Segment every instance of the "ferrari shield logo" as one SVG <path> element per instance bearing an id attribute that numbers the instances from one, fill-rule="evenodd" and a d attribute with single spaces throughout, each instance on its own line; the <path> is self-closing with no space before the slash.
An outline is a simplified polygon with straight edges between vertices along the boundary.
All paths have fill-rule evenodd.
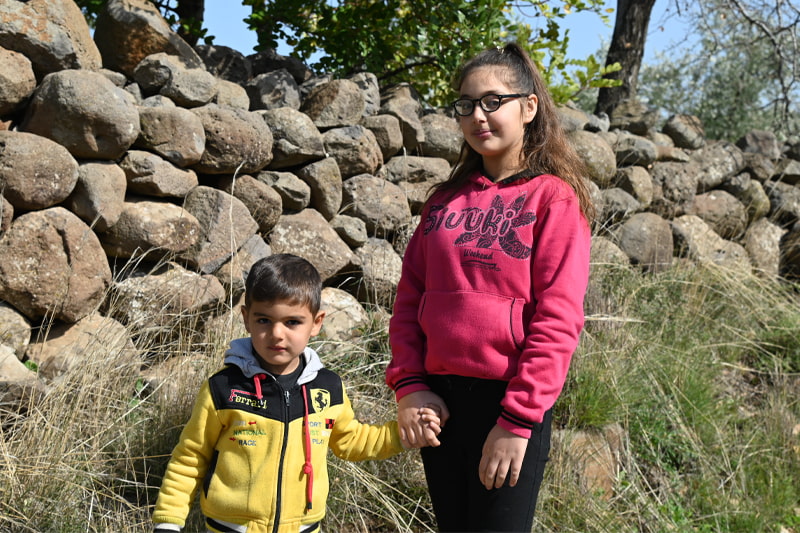
<path id="1" fill-rule="evenodd" d="M 310 392 L 311 403 L 313 407 L 315 412 L 321 412 L 330 406 L 330 394 L 328 390 L 322 389 L 312 389 L 308 392 Z"/>

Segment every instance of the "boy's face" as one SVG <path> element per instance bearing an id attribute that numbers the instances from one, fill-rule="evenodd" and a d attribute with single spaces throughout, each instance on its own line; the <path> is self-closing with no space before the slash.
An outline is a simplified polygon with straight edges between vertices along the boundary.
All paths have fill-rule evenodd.
<path id="1" fill-rule="evenodd" d="M 268 302 L 254 301 L 248 306 L 243 306 L 242 311 L 245 327 L 251 337 L 253 348 L 263 368 L 274 374 L 289 374 L 299 366 L 299 357 L 308 343 L 309 339 L 320 332 L 325 312 L 320 311 L 314 316 L 307 305 L 290 303 L 284 301 Z"/>

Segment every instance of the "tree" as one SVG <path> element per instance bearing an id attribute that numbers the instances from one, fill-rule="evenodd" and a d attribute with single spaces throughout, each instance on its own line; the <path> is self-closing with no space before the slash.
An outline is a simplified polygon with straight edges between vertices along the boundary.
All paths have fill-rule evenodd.
<path id="1" fill-rule="evenodd" d="M 708 0 L 702 12 L 689 3 L 682 10 L 698 37 L 696 46 L 675 57 L 660 57 L 658 64 L 642 69 L 642 95 L 653 106 L 661 108 L 670 113 L 686 113 L 698 116 L 703 122 L 707 134 L 710 138 L 735 140 L 752 129 L 764 129 L 772 131 L 781 138 L 790 139 L 800 134 L 800 119 L 798 115 L 798 62 L 800 58 L 797 31 L 800 14 L 796 2 L 781 0 Z"/>
<path id="2" fill-rule="evenodd" d="M 622 101 L 636 95 L 639 72 L 644 54 L 645 39 L 651 13 L 655 0 L 618 0 L 614 29 L 606 60 L 606 66 L 618 64 L 622 67 L 618 70 L 605 75 L 606 78 L 622 81 L 619 85 L 600 88 L 596 105 L 594 110 L 595 114 L 604 113 L 611 115 L 615 107 Z"/>
<path id="3" fill-rule="evenodd" d="M 453 0 L 446 2 L 435 0 L 240 0 L 252 9 L 246 23 L 258 35 L 259 49 L 276 48 L 282 40 L 292 47 L 292 54 L 308 63 L 317 72 L 343 77 L 359 72 L 370 72 L 378 75 L 383 86 L 401 82 L 410 82 L 431 106 L 445 105 L 453 96 L 451 82 L 461 62 L 483 49 L 513 41 L 521 43 L 537 62 L 557 101 L 566 101 L 587 88 L 613 85 L 619 82 L 601 78 L 616 67 L 603 66 L 593 57 L 585 59 L 570 59 L 565 56 L 570 35 L 559 27 L 559 20 L 577 11 L 593 11 L 607 22 L 607 10 L 603 8 L 604 0 Z M 202 27 L 204 0 L 149 0 L 159 7 L 167 19 L 190 43 L 199 38 L 211 41 Z M 90 19 L 109 0 L 76 0 Z M 527 20 L 537 22 L 536 29 L 522 19 L 523 8 Z"/>
<path id="4" fill-rule="evenodd" d="M 375 72 L 383 85 L 400 82 L 411 82 L 432 105 L 441 105 L 452 97 L 451 82 L 461 62 L 483 49 L 512 40 L 522 43 L 537 61 L 549 82 L 559 75 L 565 81 L 556 92 L 556 98 L 562 102 L 584 88 L 610 83 L 599 78 L 607 71 L 594 60 L 566 60 L 567 35 L 561 36 L 558 21 L 569 14 L 584 10 L 593 11 L 605 18 L 602 0 L 560 0 L 556 2 L 540 0 L 453 0 L 446 2 L 434 0 L 243 0 L 253 8 L 247 22 L 257 32 L 260 46 L 274 48 L 281 38 L 294 48 L 293 54 L 307 61 L 322 50 L 323 54 L 312 66 L 315 70 L 346 76 L 363 71 Z M 529 10 L 528 17 L 541 23 L 536 31 L 519 17 L 522 9 Z M 568 65 L 584 69 L 574 75 L 567 72 Z"/>

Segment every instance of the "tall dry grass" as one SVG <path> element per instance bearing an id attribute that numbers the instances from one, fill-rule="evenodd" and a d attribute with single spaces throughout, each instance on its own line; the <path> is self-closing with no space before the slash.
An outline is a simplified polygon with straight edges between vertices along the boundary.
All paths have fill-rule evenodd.
<path id="1" fill-rule="evenodd" d="M 556 449 L 541 492 L 534 532 L 800 532 L 800 406 L 797 399 L 800 382 L 800 308 L 794 286 L 708 267 L 678 267 L 660 274 L 642 274 L 626 268 L 595 265 L 587 304 L 591 313 L 563 395 L 556 407 L 556 428 L 598 428 L 616 421 L 626 429 L 628 440 L 612 498 L 604 499 L 583 489 Z M 145 369 L 122 351 L 86 350 L 80 365 L 48 385 L 47 393 L 32 396 L 22 405 L 0 405 L 0 532 L 141 532 L 150 529 L 149 517 L 168 456 L 188 415 L 201 380 L 219 367 L 228 340 L 243 333 L 237 314 L 223 315 L 203 328 L 180 326 L 187 336 L 159 337 L 156 344 L 138 347 L 148 364 L 168 359 L 179 363 L 159 389 L 146 386 Z M 433 531 L 435 527 L 417 453 L 409 452 L 383 462 L 348 463 L 331 457 L 332 488 L 325 530 L 346 532 Z M 394 399 L 383 383 L 383 372 L 389 358 L 385 313 L 375 312 L 359 340 L 345 343 L 319 338 L 314 344 L 328 365 L 342 374 L 360 418 L 377 423 L 393 416 Z M 186 531 L 200 531 L 200 518 L 195 510 Z"/>

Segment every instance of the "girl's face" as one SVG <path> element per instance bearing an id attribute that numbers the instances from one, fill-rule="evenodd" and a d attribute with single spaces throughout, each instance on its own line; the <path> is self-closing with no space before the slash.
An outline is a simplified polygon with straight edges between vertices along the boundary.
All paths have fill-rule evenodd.
<path id="1" fill-rule="evenodd" d="M 525 126 L 532 121 L 536 114 L 538 103 L 536 95 L 519 97 L 503 99 L 499 108 L 492 112 L 485 112 L 477 101 L 471 115 L 458 117 L 465 140 L 474 150 L 482 156 L 485 171 L 498 180 L 523 170 L 520 166 Z M 460 98 L 477 99 L 489 94 L 506 95 L 519 92 L 505 82 L 511 75 L 502 67 L 479 67 L 468 74 L 463 80 L 460 90 Z"/>

